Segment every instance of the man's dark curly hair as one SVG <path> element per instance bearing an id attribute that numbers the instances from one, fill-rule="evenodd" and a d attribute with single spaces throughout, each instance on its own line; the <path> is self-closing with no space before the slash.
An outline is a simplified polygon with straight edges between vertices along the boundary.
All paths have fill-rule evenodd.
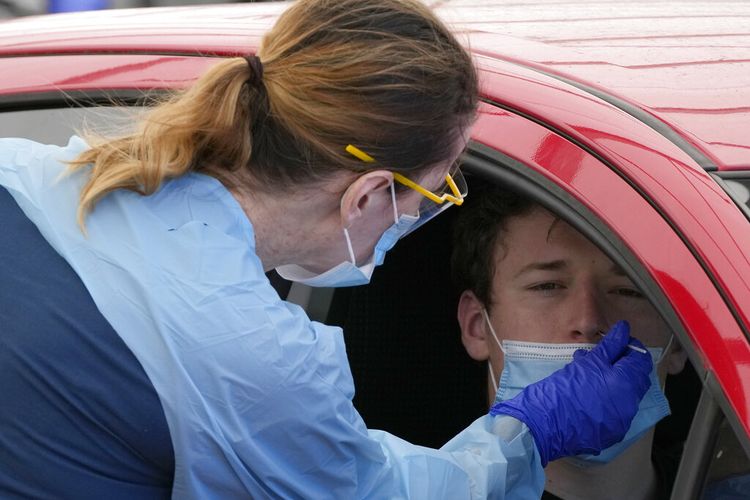
<path id="1" fill-rule="evenodd" d="M 504 243 L 503 236 L 507 226 L 507 219 L 528 214 L 539 205 L 534 201 L 509 189 L 494 185 L 487 181 L 472 182 L 472 184 L 463 206 L 458 209 L 453 228 L 453 250 L 451 260 L 452 277 L 459 291 L 471 290 L 476 296 L 489 309 L 492 303 L 492 282 L 495 271 L 494 256 L 496 246 Z"/>

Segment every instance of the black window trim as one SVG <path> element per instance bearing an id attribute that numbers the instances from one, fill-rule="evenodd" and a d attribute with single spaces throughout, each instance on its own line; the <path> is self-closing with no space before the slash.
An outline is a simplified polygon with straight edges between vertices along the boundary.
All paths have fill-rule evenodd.
<path id="1" fill-rule="evenodd" d="M 165 90 L 114 89 L 107 90 L 55 91 L 0 95 L 0 112 L 66 108 L 74 107 L 79 108 L 98 106 L 143 106 L 147 105 L 160 96 L 169 93 Z"/>

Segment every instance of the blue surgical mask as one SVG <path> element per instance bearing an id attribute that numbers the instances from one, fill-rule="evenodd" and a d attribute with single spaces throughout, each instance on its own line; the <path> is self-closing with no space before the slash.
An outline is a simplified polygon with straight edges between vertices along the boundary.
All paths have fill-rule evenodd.
<path id="1" fill-rule="evenodd" d="M 372 256 L 364 265 L 357 266 L 354 252 L 349 234 L 345 227 L 343 231 L 350 257 L 350 261 L 345 261 L 322 273 L 316 275 L 300 266 L 292 264 L 280 266 L 275 269 L 282 278 L 315 287 L 341 287 L 363 285 L 369 282 L 375 267 L 383 263 L 386 254 L 396 243 L 400 238 L 406 234 L 419 219 L 419 215 L 398 214 L 394 187 L 391 183 L 391 193 L 394 210 L 394 224 L 385 231 L 376 244 Z"/>
<path id="2" fill-rule="evenodd" d="M 529 385 L 542 380 L 572 361 L 574 352 L 580 349 L 591 350 L 596 344 L 577 343 L 563 344 L 540 343 L 503 340 L 502 344 L 496 335 L 485 310 L 484 315 L 492 336 L 504 354 L 504 363 L 498 386 L 490 363 L 490 372 L 496 393 L 495 402 L 505 401 L 514 397 Z M 653 366 L 650 376 L 651 384 L 640 403 L 638 411 L 622 441 L 601 451 L 598 455 L 580 455 L 566 459 L 575 465 L 582 467 L 609 463 L 640 438 L 663 418 L 670 414 L 669 404 L 660 387 L 656 367 L 662 359 L 662 354 L 668 350 L 669 345 L 665 348 L 648 348 L 653 360 Z"/>

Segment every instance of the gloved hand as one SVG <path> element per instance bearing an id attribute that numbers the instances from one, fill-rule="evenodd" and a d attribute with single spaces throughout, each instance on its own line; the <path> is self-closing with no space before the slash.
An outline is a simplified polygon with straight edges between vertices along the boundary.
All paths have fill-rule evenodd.
<path id="1" fill-rule="evenodd" d="M 582 454 L 595 454 L 621 440 L 626 433 L 650 384 L 649 374 L 652 368 L 651 356 L 626 347 L 628 343 L 646 350 L 638 340 L 630 337 L 628 323 L 620 320 L 592 351 L 581 350 L 576 352 L 572 362 L 543 380 L 528 386 L 514 398 L 494 404 L 490 410 L 491 415 L 506 414 L 524 422 L 529 428 L 535 440 L 543 467 L 551 460 L 566 456 Z"/>

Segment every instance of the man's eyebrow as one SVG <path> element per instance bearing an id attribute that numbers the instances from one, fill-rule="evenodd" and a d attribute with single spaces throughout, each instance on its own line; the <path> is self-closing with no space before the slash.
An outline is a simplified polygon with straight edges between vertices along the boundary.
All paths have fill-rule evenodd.
<path id="1" fill-rule="evenodd" d="M 568 263 L 564 260 L 556 260 L 550 261 L 534 262 L 525 266 L 515 274 L 514 279 L 526 273 L 533 271 L 554 271 L 563 269 L 567 267 Z"/>

